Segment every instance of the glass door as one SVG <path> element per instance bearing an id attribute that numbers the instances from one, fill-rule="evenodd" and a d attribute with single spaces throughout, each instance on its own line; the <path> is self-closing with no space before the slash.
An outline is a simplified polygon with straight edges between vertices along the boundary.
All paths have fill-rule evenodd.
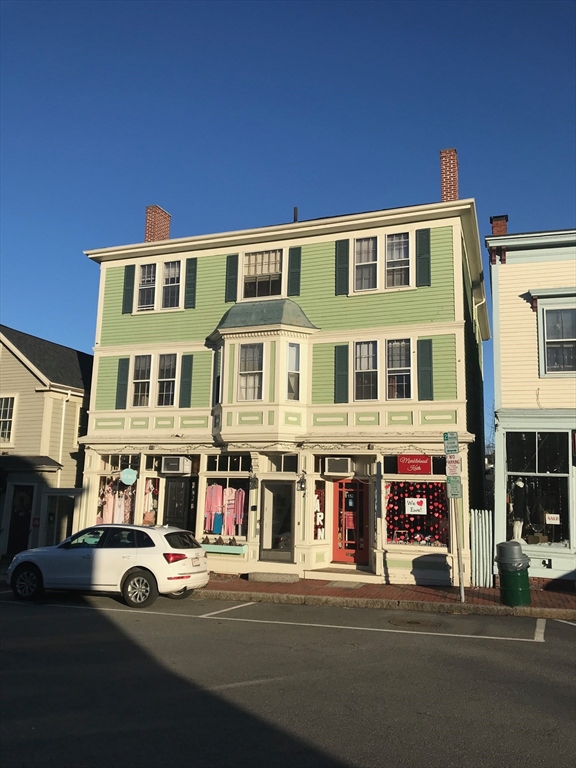
<path id="1" fill-rule="evenodd" d="M 334 528 L 333 561 L 361 564 L 367 564 L 369 555 L 368 542 L 368 487 L 357 481 L 341 481 L 334 484 Z"/>
<path id="2" fill-rule="evenodd" d="M 188 478 L 167 478 L 165 488 L 164 515 L 163 523 L 166 525 L 171 525 L 195 532 L 196 490 L 196 480 Z"/>
<path id="3" fill-rule="evenodd" d="M 294 486 L 293 482 L 284 481 L 263 481 L 262 488 L 261 520 L 260 527 L 260 560 L 293 562 L 293 554 Z"/>

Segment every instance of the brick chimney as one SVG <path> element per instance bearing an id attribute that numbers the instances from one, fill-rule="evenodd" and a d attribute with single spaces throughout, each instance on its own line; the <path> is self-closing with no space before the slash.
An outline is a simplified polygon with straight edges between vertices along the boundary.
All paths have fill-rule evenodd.
<path id="1" fill-rule="evenodd" d="M 492 235 L 496 236 L 503 235 L 507 235 L 507 229 L 508 215 L 501 215 L 497 216 L 490 216 L 490 222 L 492 226 Z"/>
<path id="2" fill-rule="evenodd" d="M 146 207 L 145 238 L 145 242 L 152 242 L 170 239 L 170 227 L 171 215 L 157 205 Z"/>
<path id="3" fill-rule="evenodd" d="M 444 149 L 440 151 L 441 189 L 441 198 L 442 202 L 459 200 L 458 181 L 458 158 L 456 149 L 451 148 L 449 149 Z"/>

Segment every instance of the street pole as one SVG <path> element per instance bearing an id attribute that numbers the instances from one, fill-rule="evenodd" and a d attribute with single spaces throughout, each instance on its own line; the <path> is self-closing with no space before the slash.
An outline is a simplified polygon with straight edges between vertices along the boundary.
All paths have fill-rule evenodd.
<path id="1" fill-rule="evenodd" d="M 464 581 L 464 575 L 462 549 L 461 530 L 462 527 L 458 508 L 457 499 L 450 499 L 455 523 L 455 529 L 457 549 L 457 556 L 459 581 L 460 599 L 463 604 L 465 602 Z"/>

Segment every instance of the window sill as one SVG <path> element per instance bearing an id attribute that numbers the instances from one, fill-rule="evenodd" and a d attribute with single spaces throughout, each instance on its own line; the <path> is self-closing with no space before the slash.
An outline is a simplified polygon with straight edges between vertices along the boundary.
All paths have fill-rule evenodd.
<path id="1" fill-rule="evenodd" d="M 206 552 L 214 554 L 240 555 L 244 555 L 246 552 L 248 547 L 247 544 L 239 545 L 235 546 L 231 545 L 216 545 L 204 544 L 202 546 Z"/>

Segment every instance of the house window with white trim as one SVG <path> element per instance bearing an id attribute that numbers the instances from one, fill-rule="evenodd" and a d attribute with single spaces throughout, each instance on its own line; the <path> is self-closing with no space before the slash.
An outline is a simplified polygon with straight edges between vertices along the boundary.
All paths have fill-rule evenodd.
<path id="1" fill-rule="evenodd" d="M 144 407 L 149 405 L 150 399 L 150 387 L 151 359 L 151 355 L 142 355 L 134 357 L 133 388 L 133 407 Z"/>
<path id="2" fill-rule="evenodd" d="M 174 405 L 175 398 L 176 376 L 176 354 L 162 354 L 159 356 L 158 381 L 158 406 L 170 406 Z"/>
<path id="3" fill-rule="evenodd" d="M 411 364 L 410 339 L 387 340 L 387 396 L 389 400 L 394 399 L 407 399 L 411 398 Z"/>
<path id="4" fill-rule="evenodd" d="M 10 443 L 12 439 L 14 406 L 15 397 L 0 397 L 0 443 Z"/>
<path id="5" fill-rule="evenodd" d="M 355 239 L 354 270 L 354 291 L 372 290 L 377 288 L 377 237 Z"/>
<path id="6" fill-rule="evenodd" d="M 287 400 L 299 401 L 300 381 L 300 344 L 290 343 L 288 346 L 288 362 L 287 385 Z"/>
<path id="7" fill-rule="evenodd" d="M 543 374 L 574 374 L 576 370 L 576 308 L 560 307 L 549 307 L 543 302 L 541 317 L 541 331 L 540 335 L 541 347 L 541 355 L 543 359 Z"/>
<path id="8" fill-rule="evenodd" d="M 356 342 L 355 347 L 355 400 L 378 400 L 378 376 L 377 353 L 377 341 L 369 341 L 367 342 Z"/>
<path id="9" fill-rule="evenodd" d="M 263 365 L 263 343 L 257 344 L 248 344 L 240 346 L 239 382 L 239 390 L 238 399 L 241 401 L 253 401 L 262 399 Z"/>
<path id="10" fill-rule="evenodd" d="M 244 298 L 250 298 L 280 295 L 282 286 L 282 249 L 247 253 L 244 257 L 244 289 L 243 294 Z"/>
<path id="11" fill-rule="evenodd" d="M 164 263 L 164 273 L 162 295 L 162 309 L 179 307 L 180 302 L 180 261 L 174 261 Z"/>
<path id="12" fill-rule="evenodd" d="M 138 291 L 138 311 L 147 311 L 154 310 L 155 304 L 156 267 L 156 264 L 140 265 L 140 275 Z"/>
<path id="13" fill-rule="evenodd" d="M 386 240 L 386 287 L 410 286 L 410 262 L 409 233 L 405 232 L 395 234 L 387 235 Z"/>

